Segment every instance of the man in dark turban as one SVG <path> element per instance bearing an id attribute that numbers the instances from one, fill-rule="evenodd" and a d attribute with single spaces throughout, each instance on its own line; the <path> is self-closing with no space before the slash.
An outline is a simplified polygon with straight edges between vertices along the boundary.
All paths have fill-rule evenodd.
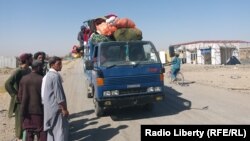
<path id="1" fill-rule="evenodd" d="M 38 60 L 42 62 L 43 66 L 43 69 L 41 75 L 44 76 L 45 76 L 45 75 L 48 71 L 48 63 L 49 62 L 45 61 L 46 56 L 45 52 L 39 51 L 40 52 L 36 52 L 34 55 L 34 60 Z"/>
<path id="2" fill-rule="evenodd" d="M 43 115 L 44 115 L 43 111 L 43 107 L 41 99 L 41 91 L 42 79 L 43 77 L 40 72 L 42 71 L 43 67 L 43 66 L 42 62 L 38 60 L 34 60 L 31 66 L 32 68 L 32 72 L 24 76 L 21 80 L 19 86 L 18 98 L 21 103 L 21 109 L 20 107 L 21 113 L 22 124 L 23 130 L 27 131 L 26 132 L 26 136 L 25 141 L 34 141 L 34 136 L 36 135 L 37 136 L 37 140 L 42 141 L 46 141 L 47 139 L 46 132 L 43 131 Z"/>

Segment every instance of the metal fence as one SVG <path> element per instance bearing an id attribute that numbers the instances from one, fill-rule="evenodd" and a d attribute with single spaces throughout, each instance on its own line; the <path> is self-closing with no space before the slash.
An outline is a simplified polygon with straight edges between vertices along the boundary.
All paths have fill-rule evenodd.
<path id="1" fill-rule="evenodd" d="M 18 62 L 16 57 L 12 56 L 13 57 L 1 56 L 0 57 L 0 68 L 16 68 L 18 66 Z"/>

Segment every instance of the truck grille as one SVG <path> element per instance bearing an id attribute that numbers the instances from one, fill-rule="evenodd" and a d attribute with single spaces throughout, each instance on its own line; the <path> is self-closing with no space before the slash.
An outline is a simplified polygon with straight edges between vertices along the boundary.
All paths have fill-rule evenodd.
<path id="1" fill-rule="evenodd" d="M 147 92 L 147 88 L 129 88 L 131 89 L 127 89 L 119 90 L 120 95 L 131 94 L 135 94 L 146 93 Z"/>
<path id="2" fill-rule="evenodd" d="M 155 74 L 157 75 L 143 76 L 130 77 L 118 78 L 110 78 L 103 80 L 105 81 L 104 84 L 107 85 L 121 85 L 132 84 L 147 83 L 153 82 L 160 81 L 160 79 L 159 74 Z"/>

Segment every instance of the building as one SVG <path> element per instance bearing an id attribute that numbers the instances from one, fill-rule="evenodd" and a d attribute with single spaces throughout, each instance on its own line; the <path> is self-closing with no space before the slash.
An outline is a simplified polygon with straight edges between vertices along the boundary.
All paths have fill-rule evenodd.
<path id="1" fill-rule="evenodd" d="M 174 48 L 175 53 L 176 52 L 181 52 L 185 55 L 183 55 L 186 59 L 186 63 L 193 64 L 213 64 L 215 65 L 226 64 L 230 61 L 229 60 L 233 58 L 243 64 L 250 63 L 250 42 L 237 40 L 209 40 L 205 41 L 199 41 L 184 43 L 172 45 L 170 47 Z"/>

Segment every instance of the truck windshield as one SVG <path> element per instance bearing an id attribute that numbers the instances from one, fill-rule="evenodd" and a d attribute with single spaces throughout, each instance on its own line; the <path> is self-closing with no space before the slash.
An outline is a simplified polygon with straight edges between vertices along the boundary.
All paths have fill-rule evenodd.
<path id="1" fill-rule="evenodd" d="M 102 44 L 99 49 L 100 62 L 101 66 L 108 67 L 122 65 L 132 65 L 145 64 L 160 63 L 160 61 L 156 50 L 153 45 L 149 42 L 114 42 L 110 43 Z"/>

